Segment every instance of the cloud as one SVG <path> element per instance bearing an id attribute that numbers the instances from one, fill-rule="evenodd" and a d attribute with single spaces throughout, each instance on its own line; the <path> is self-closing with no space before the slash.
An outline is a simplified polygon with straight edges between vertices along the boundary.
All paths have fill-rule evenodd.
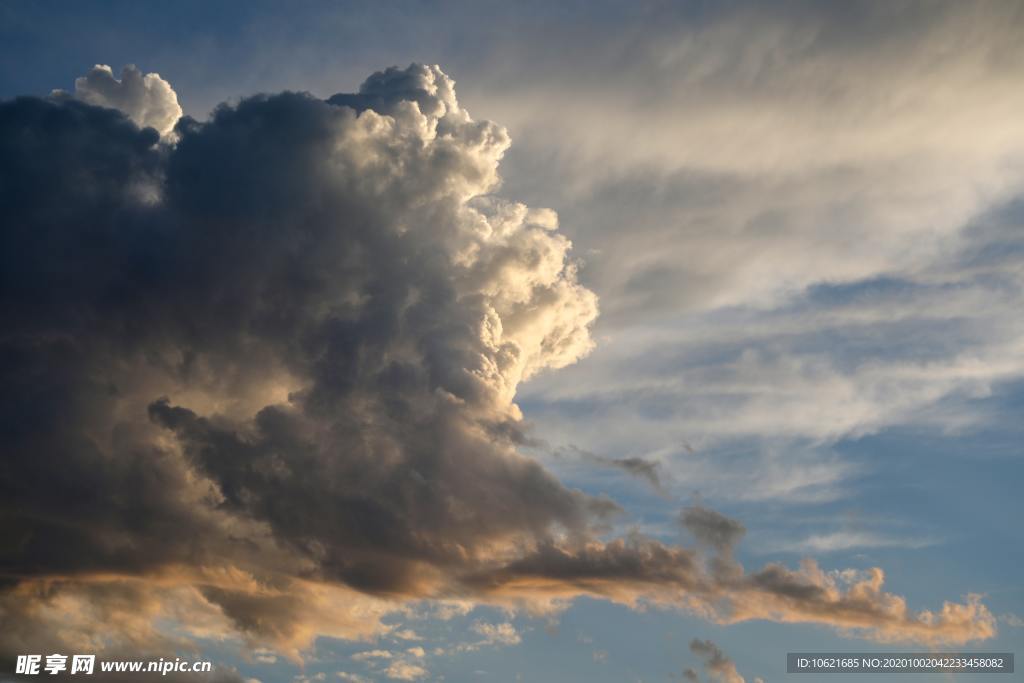
<path id="1" fill-rule="evenodd" d="M 694 537 L 697 541 L 713 548 L 717 551 L 728 553 L 743 536 L 746 532 L 745 527 L 739 522 L 713 510 L 699 505 L 694 505 L 683 510 L 680 516 L 680 522 Z"/>
<path id="2" fill-rule="evenodd" d="M 482 637 L 480 640 L 460 643 L 448 648 L 448 654 L 472 652 L 488 647 L 514 646 L 522 643 L 522 636 L 512 623 L 508 622 L 496 623 L 490 623 L 476 620 L 470 627 L 472 631 Z M 443 650 L 437 649 L 434 654 L 444 654 Z"/>
<path id="3" fill-rule="evenodd" d="M 475 609 L 476 605 L 473 601 L 465 599 L 451 600 L 453 599 L 438 599 L 430 602 L 427 606 L 427 610 L 423 613 L 416 615 L 421 618 L 430 618 L 437 619 L 441 621 L 449 621 L 457 617 L 468 615 Z"/>
<path id="4" fill-rule="evenodd" d="M 162 137 L 171 132 L 182 113 L 176 94 L 168 82 L 155 73 L 143 74 L 134 64 L 123 67 L 120 81 L 114 77 L 112 69 L 106 65 L 96 65 L 86 75 L 76 79 L 74 97 L 89 104 L 116 109 L 124 113 L 141 127 L 154 127 Z"/>
<path id="5" fill-rule="evenodd" d="M 441 610 L 476 602 L 548 611 L 579 595 L 595 595 L 631 604 L 647 601 L 689 609 L 721 621 L 762 619 L 822 623 L 885 640 L 964 642 L 994 634 L 992 617 L 975 597 L 934 614 L 910 612 L 900 597 L 881 592 L 882 572 L 843 590 L 811 564 L 796 572 L 774 564 L 747 575 L 725 551 L 738 538 L 737 525 L 707 513 L 690 521 L 718 546 L 715 559 L 638 536 L 604 542 L 597 538 L 619 505 L 567 487 L 518 448 L 529 440 L 515 395 L 522 381 L 570 365 L 590 352 L 598 299 L 579 282 L 576 263 L 553 213 L 494 197 L 509 134 L 496 123 L 474 120 L 455 98 L 454 83 L 438 67 L 415 65 L 374 74 L 357 92 L 323 100 L 303 93 L 260 95 L 220 106 L 206 122 L 183 118 L 168 143 L 118 112 L 66 97 L 22 98 L 0 103 L 0 272 L 2 437 L 6 452 L 0 500 L 8 543 L 0 552 L 5 657 L 51 638 L 59 622 L 68 642 L 107 642 L 145 652 L 165 652 L 202 637 L 234 638 L 297 660 L 318 636 L 366 640 L 388 631 L 380 620 L 410 601 L 442 599 Z M 408 680 L 427 675 L 420 666 L 394 659 L 387 675 Z M 509 645 L 520 634 L 506 623 L 480 634 Z M 194 631 L 183 637 L 157 627 L 169 623 Z"/>
<path id="6" fill-rule="evenodd" d="M 541 377 L 520 392 L 540 432 L 614 455 L 637 453 L 662 464 L 666 483 L 677 482 L 717 497 L 785 500 L 832 497 L 858 489 L 845 485 L 859 469 L 832 449 L 837 442 L 904 427 L 956 435 L 991 426 L 998 417 L 984 401 L 1010 390 L 1024 373 L 1019 349 L 1024 329 L 1012 311 L 1021 283 L 1021 225 L 1018 205 L 1006 205 L 971 220 L 959 246 L 912 273 L 840 284 L 821 284 L 795 294 L 779 305 L 728 308 L 611 337 L 581 369 L 569 368 L 558 385 Z M 694 441 L 699 452 L 690 455 L 679 445 L 685 438 Z"/>
<path id="7" fill-rule="evenodd" d="M 414 680 L 427 676 L 429 672 L 419 664 L 413 663 L 410 659 L 423 660 L 426 656 L 426 651 L 421 647 L 413 647 L 401 652 L 394 652 L 379 649 L 360 652 L 351 655 L 350 660 L 367 663 L 372 668 L 392 679 L 407 680 Z M 353 681 L 357 683 L 366 679 L 357 675 L 339 672 L 338 676 L 345 680 Z"/>
<path id="8" fill-rule="evenodd" d="M 360 675 L 347 672 L 339 671 L 336 675 L 341 680 L 350 683 L 370 683 L 370 679 L 367 678 Z"/>
<path id="9" fill-rule="evenodd" d="M 375 659 L 390 659 L 394 656 L 390 651 L 382 650 L 373 650 L 356 653 L 350 657 L 355 661 L 365 661 Z"/>
<path id="10" fill-rule="evenodd" d="M 1012 613 L 1007 613 L 1000 616 L 999 619 L 1004 623 L 1013 628 L 1024 628 L 1024 619 L 1017 615 Z"/>
<path id="11" fill-rule="evenodd" d="M 602 297 L 603 329 L 612 332 L 674 314 L 745 304 L 769 305 L 815 282 L 851 281 L 914 268 L 979 210 L 1017 190 L 1022 179 L 1019 163 L 1022 126 L 1012 113 L 1022 105 L 1019 91 L 1010 90 L 1022 52 L 1015 36 L 1021 26 L 1021 15 L 995 2 L 971 7 L 946 2 L 935 12 L 911 4 L 893 8 L 866 3 L 842 9 L 793 2 L 769 11 L 753 3 L 731 4 L 696 15 L 671 6 L 649 8 L 640 16 L 626 12 L 614 22 L 594 16 L 584 28 L 555 25 L 540 44 L 510 46 L 503 59 L 528 76 L 512 76 L 485 95 L 489 106 L 517 132 L 520 184 L 540 197 L 557 196 L 578 229 L 572 234 L 587 255 L 585 277 Z M 589 47 L 611 40 L 619 47 L 612 55 Z M 540 102 L 566 113 L 553 122 Z M 941 46 L 959 38 L 961 50 L 945 53 Z M 633 27 L 629 34 L 611 32 L 623 24 Z"/>
<path id="12" fill-rule="evenodd" d="M 347 672 L 339 671 L 336 675 L 341 680 L 350 683 L 370 683 L 370 679 L 367 678 L 360 675 Z"/>
<path id="13" fill-rule="evenodd" d="M 739 674 L 733 661 L 727 657 L 723 651 L 710 640 L 693 639 L 689 646 L 690 651 L 702 659 L 704 668 L 711 680 L 721 683 L 745 683 L 745 679 Z M 689 680 L 696 680 L 696 673 L 691 669 L 687 669 L 691 676 Z"/>
<path id="14" fill-rule="evenodd" d="M 550 449 L 549 453 L 556 461 L 565 458 L 573 464 L 579 463 L 596 465 L 603 468 L 618 470 L 646 482 L 656 492 L 663 497 L 666 493 L 662 478 L 660 463 L 655 460 L 632 456 L 617 458 L 607 457 L 569 444 Z M 545 441 L 537 439 L 525 446 L 546 446 Z"/>
<path id="15" fill-rule="evenodd" d="M 600 347 L 579 365 L 523 385 L 519 395 L 540 435 L 615 458 L 634 456 L 657 461 L 670 494 L 685 496 L 694 490 L 726 500 L 819 501 L 860 493 L 852 477 L 862 473 L 832 448 L 839 441 L 905 428 L 955 434 L 992 425 L 997 416 L 983 398 L 1013 390 L 1024 373 L 1020 351 L 1024 330 L 1016 313 L 1022 282 L 1020 200 L 1024 152 L 1019 80 L 1021 14 L 998 3 L 883 6 L 866 2 L 841 8 L 795 2 L 766 10 L 755 3 L 728 4 L 697 15 L 665 6 L 586 20 L 571 29 L 555 21 L 540 43 L 501 53 L 509 68 L 500 89 L 483 84 L 481 98 L 517 135 L 506 167 L 511 191 L 559 206 L 566 231 L 585 258 L 580 278 L 601 296 Z M 697 458 L 681 451 L 684 439 L 698 447 Z M 615 51 L 588 48 L 613 43 Z"/>
<path id="16" fill-rule="evenodd" d="M 418 641 L 424 639 L 412 629 L 402 629 L 391 633 L 391 637 L 409 641 Z"/>
<path id="17" fill-rule="evenodd" d="M 660 493 L 664 493 L 659 470 L 659 464 L 655 461 L 634 456 L 621 458 L 611 458 L 597 455 L 585 451 L 581 451 L 586 459 L 596 464 L 621 470 L 635 477 L 646 480 L 654 490 Z"/>
<path id="18" fill-rule="evenodd" d="M 551 214 L 486 197 L 509 138 L 496 124 L 474 121 L 457 105 L 448 78 L 435 68 L 413 67 L 408 72 L 432 107 L 397 98 L 390 116 L 294 94 L 258 97 L 221 109 L 205 124 L 186 119 L 174 147 L 160 150 L 151 131 L 138 129 L 115 112 L 64 98 L 16 100 L 2 103 L 4 250 L 4 378 L 11 388 L 3 432 L 10 463 L 4 482 L 11 531 L 23 540 L 4 555 L 4 575 L 29 580 L 67 576 L 68 586 L 96 575 L 178 574 L 249 636 L 295 644 L 310 636 L 298 622 L 310 612 L 287 596 L 351 589 L 383 596 L 430 594 L 444 585 L 449 569 L 562 529 L 584 534 L 592 516 L 614 511 L 613 504 L 568 489 L 514 449 L 522 430 L 513 392 L 523 377 L 571 362 L 591 348 L 587 328 L 596 314 L 596 297 L 576 283 L 567 241 L 552 229 Z M 159 201 L 142 201 L 133 186 L 158 187 Z M 370 80 L 364 98 L 374 102 L 384 86 Z M 219 573 L 216 580 L 196 579 L 199 565 Z M 96 248 L 78 250 L 82 238 Z"/>
<path id="19" fill-rule="evenodd" d="M 395 680 L 403 680 L 408 681 L 417 680 L 429 676 L 429 671 L 422 666 L 405 661 L 395 661 L 384 670 L 384 674 L 389 678 Z"/>
<path id="20" fill-rule="evenodd" d="M 883 591 L 885 573 L 878 567 L 859 572 L 824 572 L 814 560 L 805 558 L 797 571 L 774 562 L 750 573 L 733 558 L 732 547 L 723 546 L 710 558 L 695 550 L 663 544 L 638 534 L 604 543 L 592 542 L 580 548 L 551 545 L 493 571 L 467 579 L 482 593 L 496 599 L 533 600 L 536 610 L 584 594 L 633 606 L 646 605 L 682 607 L 724 625 L 753 620 L 770 620 L 785 623 L 824 623 L 846 634 L 883 642 L 951 643 L 990 638 L 996 634 L 996 620 L 978 595 L 969 594 L 963 603 L 945 602 L 940 611 L 911 611 L 902 597 Z"/>
<path id="21" fill-rule="evenodd" d="M 787 549 L 800 552 L 826 553 L 859 548 L 878 548 L 891 547 L 920 548 L 935 544 L 936 540 L 924 537 L 904 537 L 868 532 L 846 531 L 838 531 L 829 533 L 813 535 L 791 544 L 784 544 Z"/>
<path id="22" fill-rule="evenodd" d="M 485 622 L 477 622 L 472 625 L 472 630 L 484 637 L 485 644 L 516 645 L 521 642 L 521 637 L 513 625 L 508 622 L 494 624 Z"/>

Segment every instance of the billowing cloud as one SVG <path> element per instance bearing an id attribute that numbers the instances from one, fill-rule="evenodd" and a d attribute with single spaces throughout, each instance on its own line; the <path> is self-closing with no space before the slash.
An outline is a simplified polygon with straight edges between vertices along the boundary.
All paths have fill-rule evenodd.
<path id="1" fill-rule="evenodd" d="M 514 448 L 522 430 L 513 392 L 523 377 L 571 362 L 591 348 L 587 328 L 596 314 L 596 298 L 576 283 L 567 241 L 556 232 L 552 213 L 489 198 L 508 139 L 502 127 L 472 120 L 454 98 L 451 81 L 436 68 L 414 67 L 404 73 L 422 95 L 418 103 L 374 79 L 343 106 L 296 93 L 254 98 L 220 109 L 206 125 L 184 119 L 172 149 L 112 111 L 70 100 L 21 99 L 3 104 L 4 317 L 5 383 L 6 504 L 13 543 L 4 553 L 4 574 L 11 580 L 117 574 L 223 569 L 231 579 L 198 582 L 203 597 L 244 631 L 285 641 L 308 636 L 292 622 L 309 615 L 294 599 L 298 576 L 384 597 L 441 591 L 451 568 L 512 551 L 523 542 L 560 531 L 584 535 L 592 517 L 615 511 L 615 505 L 568 489 Z"/>
<path id="2" fill-rule="evenodd" d="M 153 127 L 162 135 L 167 135 L 182 115 L 182 110 L 178 102 L 176 94 L 168 82 L 155 73 L 144 74 L 134 65 L 125 66 L 122 70 L 120 81 L 115 77 L 111 68 L 106 65 L 96 65 L 85 75 L 75 80 L 74 97 L 89 104 L 117 109 L 129 116 L 139 127 Z"/>
<path id="3" fill-rule="evenodd" d="M 0 552 L 5 657 L 49 642 L 58 622 L 66 642 L 97 642 L 98 634 L 134 650 L 166 651 L 186 639 L 226 636 L 297 659 L 318 635 L 366 639 L 385 631 L 380 619 L 409 600 L 479 601 L 543 611 L 581 594 L 687 608 L 723 622 L 751 619 L 820 623 L 887 640 L 962 642 L 992 636 L 995 621 L 975 597 L 935 613 L 909 611 L 902 599 L 882 591 L 881 569 L 846 587 L 811 563 L 796 571 L 773 565 L 747 574 L 730 553 L 742 527 L 708 513 L 689 513 L 691 530 L 713 547 L 714 556 L 636 536 L 603 542 L 599 535 L 617 504 L 570 489 L 517 447 L 529 440 L 515 398 L 518 384 L 544 371 L 565 367 L 589 352 L 597 297 L 582 285 L 554 213 L 497 198 L 498 165 L 510 142 L 505 128 L 471 118 L 455 98 L 454 83 L 437 67 L 415 65 L 374 74 L 358 92 L 322 100 L 304 93 L 261 95 L 218 108 L 206 123 L 184 117 L 164 145 L 149 127 L 149 114 L 126 103 L 129 115 L 66 97 L 0 102 L 0 278 L 3 467 L 0 498 L 6 543 Z M 408 658 L 392 661 L 388 676 L 411 681 L 427 673 Z M 191 633 L 165 633 L 158 624 L 186 624 Z M 508 643 L 512 635 L 500 629 L 484 636 Z"/>

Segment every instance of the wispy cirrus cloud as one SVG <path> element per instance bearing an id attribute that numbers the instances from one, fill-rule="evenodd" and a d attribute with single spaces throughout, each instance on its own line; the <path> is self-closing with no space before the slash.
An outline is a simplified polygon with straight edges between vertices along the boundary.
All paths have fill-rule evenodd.
<path id="1" fill-rule="evenodd" d="M 855 549 L 884 548 L 900 547 L 905 548 L 921 548 L 940 543 L 937 539 L 912 536 L 907 537 L 862 531 L 838 531 L 829 533 L 811 535 L 794 543 L 782 544 L 782 549 L 799 552 L 816 553 L 824 553 Z"/>

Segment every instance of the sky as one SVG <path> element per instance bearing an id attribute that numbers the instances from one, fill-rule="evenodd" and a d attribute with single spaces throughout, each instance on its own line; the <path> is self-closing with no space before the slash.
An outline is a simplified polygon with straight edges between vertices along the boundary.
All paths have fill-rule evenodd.
<path id="1" fill-rule="evenodd" d="M 0 1 L 0 407 L 0 681 L 36 679 L 13 674 L 18 655 L 91 652 L 101 659 L 210 659 L 212 674 L 174 673 L 165 680 L 253 683 L 432 681 L 696 681 L 742 683 L 809 680 L 786 672 L 786 652 L 1024 652 L 1024 426 L 1024 5 L 1016 2 L 563 2 L 32 3 Z M 843 681 L 905 680 L 897 675 L 842 675 Z M 950 673 L 934 681 L 996 680 Z"/>

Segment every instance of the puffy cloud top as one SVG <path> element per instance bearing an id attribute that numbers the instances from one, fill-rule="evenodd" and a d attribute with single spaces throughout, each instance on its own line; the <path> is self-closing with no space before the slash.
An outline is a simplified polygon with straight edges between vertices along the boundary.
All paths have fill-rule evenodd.
<path id="1" fill-rule="evenodd" d="M 561 533 L 586 534 L 592 518 L 616 507 L 566 488 L 515 447 L 524 438 L 514 397 L 517 384 L 533 373 L 571 363 L 591 348 L 588 327 L 597 314 L 596 296 L 577 283 L 568 240 L 554 231 L 554 214 L 487 196 L 498 184 L 497 166 L 510 141 L 502 126 L 473 120 L 457 103 L 452 81 L 436 67 L 414 66 L 371 76 L 359 94 L 320 100 L 304 93 L 257 96 L 217 110 L 207 124 L 185 118 L 169 147 L 115 113 L 77 100 L 119 102 L 139 125 L 150 123 L 158 81 L 129 68 L 120 84 L 101 68 L 79 83 L 79 98 L 20 99 L 0 105 L 4 284 L 0 306 L 9 334 L 4 337 L 4 442 L 10 456 L 3 487 L 23 543 L 2 558 L 6 575 L 60 576 L 234 567 L 260 581 L 301 576 L 378 595 L 420 594 L 443 590 L 454 572 Z M 240 624 L 266 606 L 233 584 L 226 588 L 206 582 L 201 591 Z"/>
<path id="2" fill-rule="evenodd" d="M 134 64 L 123 67 L 120 81 L 115 77 L 109 65 L 95 65 L 86 75 L 76 79 L 74 96 L 82 101 L 99 106 L 117 109 L 124 113 L 141 127 L 153 127 L 163 136 L 171 132 L 182 113 L 176 94 L 169 83 L 156 73 L 143 74 Z"/>

